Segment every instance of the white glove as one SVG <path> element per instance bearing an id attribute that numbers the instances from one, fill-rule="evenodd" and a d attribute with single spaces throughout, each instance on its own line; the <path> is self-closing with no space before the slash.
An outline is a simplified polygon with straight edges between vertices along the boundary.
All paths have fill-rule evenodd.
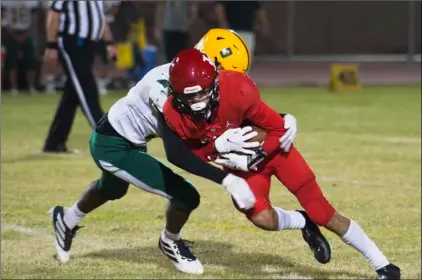
<path id="1" fill-rule="evenodd" d="M 252 129 L 252 127 L 248 126 L 247 127 L 241 128 L 230 129 L 226 131 L 220 136 L 215 140 L 214 145 L 218 153 L 228 153 L 232 151 L 241 152 L 239 153 L 249 154 L 253 155 L 255 152 L 247 148 L 255 148 L 260 146 L 260 142 L 246 142 L 251 139 L 257 135 L 257 131 L 250 132 Z"/>
<path id="2" fill-rule="evenodd" d="M 233 153 L 226 153 L 228 154 L 223 154 L 219 155 L 215 161 L 214 160 L 215 163 L 231 169 L 234 169 L 244 171 L 249 171 L 248 166 L 249 156 L 247 155 L 241 155 Z M 256 170 L 256 166 L 255 169 L 253 170 Z"/>
<path id="3" fill-rule="evenodd" d="M 248 184 L 243 178 L 230 174 L 223 179 L 222 184 L 227 190 L 231 195 L 240 209 L 244 209 L 246 210 L 254 207 L 256 201 L 255 197 Z"/>
<path id="4" fill-rule="evenodd" d="M 284 150 L 285 152 L 289 152 L 297 133 L 297 123 L 296 119 L 293 115 L 287 114 L 284 117 L 285 124 L 284 127 L 286 130 L 285 134 L 279 139 L 280 144 L 280 148 Z"/>

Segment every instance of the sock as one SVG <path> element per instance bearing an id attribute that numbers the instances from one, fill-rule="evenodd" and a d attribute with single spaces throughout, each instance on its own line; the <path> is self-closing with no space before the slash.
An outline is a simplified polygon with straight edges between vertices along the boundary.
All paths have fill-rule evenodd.
<path id="1" fill-rule="evenodd" d="M 77 202 L 75 202 L 72 207 L 68 208 L 65 212 L 64 219 L 64 221 L 69 228 L 72 229 L 83 219 L 86 214 L 80 211 L 77 205 Z"/>
<path id="2" fill-rule="evenodd" d="M 355 221 L 351 220 L 349 228 L 345 234 L 341 238 L 345 243 L 351 246 L 361 253 L 367 260 L 375 270 L 377 270 L 389 264 L 389 262 L 373 241 L 371 240 L 363 230 Z"/>
<path id="3" fill-rule="evenodd" d="M 180 232 L 176 234 L 170 232 L 166 229 L 164 229 L 164 235 L 169 239 L 173 241 L 176 241 L 181 239 L 181 234 Z"/>
<path id="4" fill-rule="evenodd" d="M 276 207 L 272 208 L 277 212 L 278 216 L 278 230 L 297 229 L 301 229 L 305 227 L 306 220 L 305 219 L 302 214 L 296 211 L 288 210 L 284 210 L 280 208 Z"/>

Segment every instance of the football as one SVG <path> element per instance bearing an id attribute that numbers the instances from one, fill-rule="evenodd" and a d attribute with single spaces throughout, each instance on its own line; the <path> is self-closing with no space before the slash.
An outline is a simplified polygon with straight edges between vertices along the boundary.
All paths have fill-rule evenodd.
<path id="1" fill-rule="evenodd" d="M 252 131 L 256 131 L 258 134 L 247 142 L 252 142 L 256 141 L 261 143 L 264 142 L 265 139 L 267 135 L 267 132 L 261 128 L 260 128 L 256 126 L 250 125 L 252 127 Z"/>

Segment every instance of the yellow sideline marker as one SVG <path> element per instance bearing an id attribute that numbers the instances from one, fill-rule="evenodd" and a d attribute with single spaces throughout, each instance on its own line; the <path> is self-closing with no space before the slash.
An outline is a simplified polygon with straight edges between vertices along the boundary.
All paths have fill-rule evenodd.
<path id="1" fill-rule="evenodd" d="M 359 77 L 358 65 L 354 64 L 332 64 L 331 67 L 330 76 L 329 91 L 333 92 L 342 91 L 355 91 L 361 88 Z"/>

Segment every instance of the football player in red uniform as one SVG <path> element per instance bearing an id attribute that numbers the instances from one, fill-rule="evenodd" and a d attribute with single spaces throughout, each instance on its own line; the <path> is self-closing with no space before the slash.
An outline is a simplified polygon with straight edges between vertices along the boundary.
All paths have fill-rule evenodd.
<path id="1" fill-rule="evenodd" d="M 170 95 L 164 106 L 164 115 L 169 126 L 197 156 L 207 161 L 214 161 L 220 155 L 239 150 L 238 146 L 244 146 L 242 134 L 251 127 L 240 128 L 243 122 L 247 121 L 265 130 L 267 134 L 264 142 L 260 148 L 245 155 L 231 153 L 233 162 L 237 160 L 238 174 L 246 179 L 256 198 L 255 208 L 247 210 L 241 210 L 252 223 L 261 229 L 275 231 L 290 229 L 302 229 L 303 236 L 313 251 L 316 259 L 323 264 L 330 260 L 330 247 L 315 223 L 322 226 L 335 233 L 345 242 L 360 252 L 376 271 L 380 279 L 400 279 L 400 269 L 389 262 L 380 250 L 356 222 L 338 213 L 323 195 L 315 179 L 314 173 L 296 148 L 292 147 L 289 152 L 281 151 L 279 141 L 285 131 L 283 118 L 275 111 L 261 100 L 259 92 L 253 81 L 245 74 L 231 71 L 217 70 L 215 64 L 206 55 L 195 49 L 188 49 L 180 52 L 174 59 L 170 68 Z M 273 174 L 295 196 L 306 211 L 288 211 L 271 205 L 269 197 L 270 183 Z"/>

